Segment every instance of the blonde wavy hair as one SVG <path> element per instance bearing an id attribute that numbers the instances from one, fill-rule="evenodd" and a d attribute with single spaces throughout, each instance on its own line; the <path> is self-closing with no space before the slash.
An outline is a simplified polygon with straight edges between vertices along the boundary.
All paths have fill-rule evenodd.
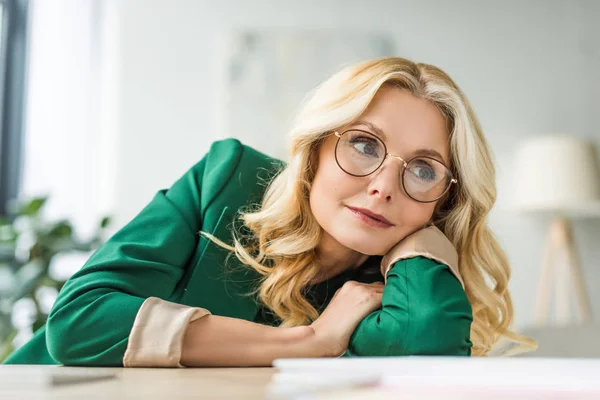
<path id="1" fill-rule="evenodd" d="M 513 306 L 508 287 L 511 271 L 505 254 L 487 225 L 486 218 L 496 200 L 495 170 L 492 157 L 479 123 L 464 94 L 448 75 L 435 66 L 394 57 L 367 61 L 341 70 L 318 87 L 305 101 L 292 126 L 288 165 L 270 182 L 259 209 L 241 214 L 242 220 L 251 233 L 249 241 L 235 237 L 233 248 L 215 239 L 217 243 L 234 251 L 238 259 L 261 274 L 262 280 L 257 290 L 260 300 L 282 320 L 282 326 L 290 327 L 307 324 L 318 318 L 318 312 L 305 298 L 304 291 L 319 271 L 314 251 L 321 238 L 321 228 L 312 214 L 309 204 L 309 194 L 316 170 L 319 145 L 330 132 L 356 120 L 366 110 L 381 85 L 390 85 L 407 91 L 434 104 L 447 119 L 449 130 L 451 169 L 459 184 L 454 186 L 446 199 L 436 207 L 432 222 L 450 239 L 459 254 L 459 270 L 464 280 L 467 295 L 472 307 L 474 320 L 471 326 L 472 356 L 484 356 L 502 339 L 514 343 L 512 354 L 537 348 L 535 341 L 512 332 Z"/>

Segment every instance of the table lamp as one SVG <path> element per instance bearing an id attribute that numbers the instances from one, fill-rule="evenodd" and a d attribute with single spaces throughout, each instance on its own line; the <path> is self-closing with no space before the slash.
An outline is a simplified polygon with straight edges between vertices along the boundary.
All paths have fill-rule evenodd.
<path id="1" fill-rule="evenodd" d="M 514 175 L 516 185 L 515 194 L 516 206 L 520 211 L 543 214 L 552 218 L 542 259 L 541 272 L 535 308 L 534 321 L 536 326 L 547 325 L 548 312 L 553 288 L 556 321 L 560 326 L 572 322 L 571 309 L 571 298 L 573 289 L 581 322 L 588 323 L 592 320 L 590 305 L 583 277 L 583 271 L 578 253 L 575 247 L 570 222 L 574 218 L 588 218 L 600 215 L 600 173 L 596 151 L 592 142 L 579 138 L 554 135 L 534 137 L 521 144 L 516 155 Z"/>

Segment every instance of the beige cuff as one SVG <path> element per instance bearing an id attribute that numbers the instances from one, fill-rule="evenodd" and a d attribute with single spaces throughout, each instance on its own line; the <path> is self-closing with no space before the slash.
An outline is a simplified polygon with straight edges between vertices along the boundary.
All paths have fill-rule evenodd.
<path id="1" fill-rule="evenodd" d="M 130 334 L 127 348 L 123 360 L 123 366 L 128 367 L 183 367 L 180 363 L 183 338 L 189 323 L 211 313 L 207 309 L 187 306 L 167 301 L 154 297 L 150 297 L 145 300 L 137 314 Z"/>
<path id="2" fill-rule="evenodd" d="M 383 258 L 381 264 L 381 272 L 385 279 L 387 279 L 387 274 L 392 265 L 398 261 L 418 256 L 422 256 L 431 259 L 448 266 L 451 271 L 459 281 L 464 289 L 464 283 L 458 267 L 458 255 L 454 246 L 441 230 L 434 226 L 421 229 L 408 236 L 393 247 Z"/>

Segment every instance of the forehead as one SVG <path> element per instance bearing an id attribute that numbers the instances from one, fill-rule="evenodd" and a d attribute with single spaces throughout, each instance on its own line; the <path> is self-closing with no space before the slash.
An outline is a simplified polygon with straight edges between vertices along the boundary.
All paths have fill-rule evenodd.
<path id="1" fill-rule="evenodd" d="M 383 87 L 377 93 L 369 106 L 359 119 L 367 124 L 353 124 L 353 126 L 360 126 L 369 130 L 371 124 L 380 129 L 382 138 L 385 142 L 389 152 L 407 158 L 420 150 L 434 150 L 440 153 L 444 162 L 449 160 L 449 134 L 446 120 L 440 110 L 429 101 L 415 97 L 408 91 L 390 87 Z"/>

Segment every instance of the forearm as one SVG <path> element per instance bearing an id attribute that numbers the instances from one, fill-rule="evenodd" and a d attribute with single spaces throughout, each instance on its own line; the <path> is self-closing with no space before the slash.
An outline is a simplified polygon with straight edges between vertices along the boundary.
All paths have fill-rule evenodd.
<path id="1" fill-rule="evenodd" d="M 363 320 L 356 329 L 350 342 L 346 356 L 391 356 L 414 355 L 469 355 L 472 344 L 469 339 L 472 319 L 471 307 L 467 297 L 459 282 L 451 273 L 448 267 L 431 260 L 419 257 L 398 261 L 390 271 L 383 296 L 382 309 L 374 312 Z"/>
<path id="2" fill-rule="evenodd" d="M 326 352 L 321 350 L 312 328 L 308 326 L 303 326 L 291 328 L 280 328 L 263 325 L 239 319 L 209 315 L 190 323 L 185 333 L 182 347 L 181 364 L 185 366 L 231 367 L 270 366 L 274 359 L 283 358 L 326 357 Z"/>

